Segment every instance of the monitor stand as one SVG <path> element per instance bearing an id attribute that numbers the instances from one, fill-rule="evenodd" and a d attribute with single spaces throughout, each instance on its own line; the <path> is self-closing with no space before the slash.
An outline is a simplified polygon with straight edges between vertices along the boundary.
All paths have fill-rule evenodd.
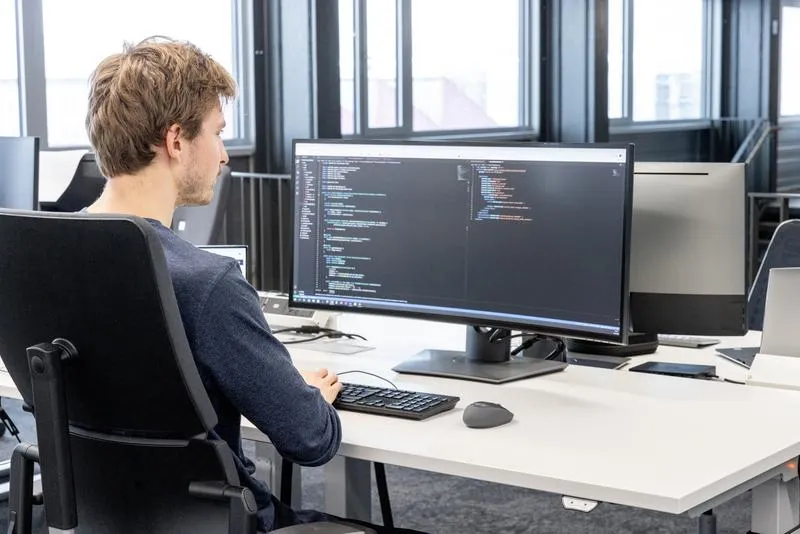
<path id="1" fill-rule="evenodd" d="M 623 345 L 574 339 L 568 339 L 566 342 L 568 350 L 571 352 L 594 355 L 626 357 L 655 353 L 659 345 L 657 334 L 641 333 L 634 332 L 629 334 L 627 344 Z"/>
<path id="2" fill-rule="evenodd" d="M 512 355 L 510 347 L 511 334 L 509 330 L 472 326 L 467 328 L 466 351 L 462 351 L 427 349 L 419 353 L 413 358 L 394 366 L 393 371 L 400 373 L 451 378 L 496 384 L 500 384 L 513 381 L 561 371 L 566 368 L 567 364 L 554 358 L 550 359 L 533 358 Z"/>

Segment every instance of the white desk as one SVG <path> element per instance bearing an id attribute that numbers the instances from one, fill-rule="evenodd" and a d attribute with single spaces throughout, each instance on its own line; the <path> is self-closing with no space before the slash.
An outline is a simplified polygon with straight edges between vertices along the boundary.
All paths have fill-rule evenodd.
<path id="1" fill-rule="evenodd" d="M 353 355 L 333 355 L 291 346 L 294 362 L 301 368 L 326 367 L 337 372 L 356 369 L 374 372 L 394 381 L 399 387 L 458 395 L 462 400 L 455 409 L 421 422 L 341 411 L 343 440 L 339 456 L 326 467 L 326 510 L 334 514 L 369 518 L 370 463 L 374 461 L 501 483 L 596 501 L 601 501 L 676 514 L 698 515 L 746 491 L 753 488 L 753 531 L 762 534 L 782 534 L 798 524 L 796 462 L 800 452 L 800 425 L 793 424 L 800 413 L 800 394 L 789 391 L 572 366 L 563 372 L 498 386 L 464 381 L 395 374 L 390 367 L 425 347 L 464 348 L 464 327 L 404 320 L 346 316 L 339 325 L 342 330 L 365 334 L 378 349 Z M 498 401 L 516 414 L 512 424 L 488 430 L 469 430 L 461 423 L 462 408 L 477 400 Z M 713 349 L 662 348 L 649 359 L 717 364 L 719 375 L 742 380 L 746 370 L 713 355 Z M 0 396 L 19 397 L 9 376 L 0 372 Z M 265 443 L 268 438 L 244 420 L 242 437 Z M 343 376 L 343 381 L 380 384 L 374 377 L 356 374 Z M 757 333 L 744 338 L 726 339 L 728 345 L 756 345 Z"/>
<path id="2" fill-rule="evenodd" d="M 798 488 L 795 469 L 785 467 L 800 455 L 800 426 L 790 423 L 800 415 L 800 396 L 797 392 L 573 366 L 562 372 L 499 386 L 465 381 L 395 374 L 390 367 L 424 348 L 464 348 L 464 327 L 353 316 L 343 318 L 339 329 L 364 334 L 378 349 L 354 355 L 332 355 L 290 347 L 297 366 L 302 368 L 325 367 L 337 372 L 356 369 L 378 373 L 404 388 L 458 395 L 462 398 L 456 409 L 421 422 L 340 411 L 344 430 L 340 456 L 326 468 L 326 509 L 332 513 L 369 518 L 369 462 L 373 461 L 490 481 L 581 498 L 677 514 L 696 516 L 750 489 L 759 488 L 754 493 L 753 531 L 762 534 L 781 534 L 797 523 L 796 507 L 786 511 L 784 499 Z M 635 358 L 631 365 L 650 359 L 717 365 L 718 375 L 743 381 L 746 370 L 714 355 L 714 349 L 686 349 L 662 346 L 655 355 Z M 489 430 L 468 430 L 461 421 L 463 407 L 479 399 L 499 402 L 516 414 L 512 424 Z M 745 337 L 725 340 L 728 346 L 758 345 L 758 332 Z M 383 385 L 368 375 L 343 376 L 344 381 Z M 244 437 L 264 441 L 265 436 L 245 422 Z M 779 474 L 793 480 L 788 484 L 779 483 Z"/>

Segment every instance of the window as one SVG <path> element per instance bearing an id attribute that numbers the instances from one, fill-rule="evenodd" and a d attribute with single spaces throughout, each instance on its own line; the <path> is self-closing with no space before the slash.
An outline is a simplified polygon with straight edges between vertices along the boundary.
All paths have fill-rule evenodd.
<path id="1" fill-rule="evenodd" d="M 356 104 L 355 75 L 355 0 L 339 0 L 338 4 L 339 14 L 338 18 L 339 22 L 340 84 L 341 128 L 342 135 L 352 135 L 355 131 Z"/>
<path id="2" fill-rule="evenodd" d="M 701 119 L 707 116 L 705 73 L 708 69 L 707 31 L 708 11 L 712 3 L 701 0 L 609 0 L 609 118 L 640 122 Z"/>
<path id="3" fill-rule="evenodd" d="M 527 18 L 532 11 L 530 0 L 340 0 L 340 67 L 343 135 L 398 135 L 507 131 L 531 129 L 531 118 L 525 115 L 526 103 L 531 97 L 531 80 L 525 80 L 528 69 L 522 64 L 534 40 L 529 34 L 532 24 Z M 358 49 L 363 49 L 367 58 L 360 74 L 355 61 Z M 359 19 L 364 22 L 359 32 Z M 359 95 L 359 87 L 367 94 Z"/>
<path id="4" fill-rule="evenodd" d="M 782 10 L 781 52 L 780 82 L 780 116 L 800 116 L 800 73 L 797 68 L 797 56 L 795 51 L 800 50 L 800 5 L 784 5 Z"/>
<path id="5" fill-rule="evenodd" d="M 16 15 L 15 0 L 0 0 L 0 136 L 20 136 L 19 86 L 18 75 L 17 44 Z"/>
<path id="6" fill-rule="evenodd" d="M 609 83 L 608 92 L 608 119 L 618 119 L 624 116 L 626 98 L 624 89 L 625 79 L 625 15 L 623 4 L 623 0 L 609 0 L 608 41 L 608 79 Z"/>
<path id="7" fill-rule="evenodd" d="M 488 129 L 503 127 L 517 127 L 522 124 L 521 109 L 520 2 L 515 0 L 414 0 L 412 7 L 413 131 Z"/>
<path id="8" fill-rule="evenodd" d="M 398 88 L 398 40 L 397 36 L 398 18 L 398 0 L 369 0 L 366 11 L 367 23 L 367 76 L 368 128 L 392 128 L 398 126 Z"/>
<path id="9" fill-rule="evenodd" d="M 242 75 L 236 32 L 240 27 L 237 21 L 238 11 L 236 0 L 217 0 L 212 4 L 206 3 L 198 10 L 196 0 L 139 0 L 135 2 L 109 2 L 105 0 L 42 0 L 44 38 L 48 143 L 49 147 L 78 146 L 89 145 L 84 125 L 88 96 L 88 79 L 92 71 L 103 58 L 122 49 L 125 42 L 135 43 L 149 36 L 160 35 L 192 42 L 208 53 L 224 66 L 241 82 Z M 223 135 L 228 140 L 245 136 L 242 107 L 244 102 L 241 97 L 224 109 L 228 126 Z M 243 87 L 239 95 L 246 94 Z"/>

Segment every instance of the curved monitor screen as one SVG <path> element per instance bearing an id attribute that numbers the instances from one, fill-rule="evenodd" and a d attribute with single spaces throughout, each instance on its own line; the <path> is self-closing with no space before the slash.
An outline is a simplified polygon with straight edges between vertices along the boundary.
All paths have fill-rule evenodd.
<path id="1" fill-rule="evenodd" d="M 432 142 L 309 141 L 295 141 L 293 162 L 294 226 L 291 306 L 405 315 L 623 342 L 627 331 L 627 287 L 632 188 L 632 148 L 627 145 L 447 144 Z"/>

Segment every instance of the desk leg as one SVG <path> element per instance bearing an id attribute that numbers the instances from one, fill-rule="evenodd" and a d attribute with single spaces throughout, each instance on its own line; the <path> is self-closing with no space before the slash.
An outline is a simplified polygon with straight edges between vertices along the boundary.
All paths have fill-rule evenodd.
<path id="1" fill-rule="evenodd" d="M 701 515 L 699 518 L 698 529 L 699 534 L 717 534 L 717 526 L 716 517 L 713 510 L 709 510 Z"/>
<path id="2" fill-rule="evenodd" d="M 800 524 L 800 507 L 797 502 L 800 497 L 800 481 L 795 474 L 793 479 L 786 481 L 781 478 L 772 479 L 752 490 L 752 515 L 751 534 L 784 534 L 795 531 Z"/>
<path id="3" fill-rule="evenodd" d="M 269 485 L 271 493 L 280 499 L 282 489 L 282 458 L 275 448 L 271 444 L 262 442 L 255 442 L 255 450 L 256 478 L 265 482 Z M 301 467 L 295 465 L 292 471 L 292 489 L 291 496 L 292 508 L 299 509 L 302 503 L 302 486 Z"/>
<path id="4" fill-rule="evenodd" d="M 325 466 L 325 512 L 343 518 L 371 521 L 371 462 L 337 456 Z"/>

